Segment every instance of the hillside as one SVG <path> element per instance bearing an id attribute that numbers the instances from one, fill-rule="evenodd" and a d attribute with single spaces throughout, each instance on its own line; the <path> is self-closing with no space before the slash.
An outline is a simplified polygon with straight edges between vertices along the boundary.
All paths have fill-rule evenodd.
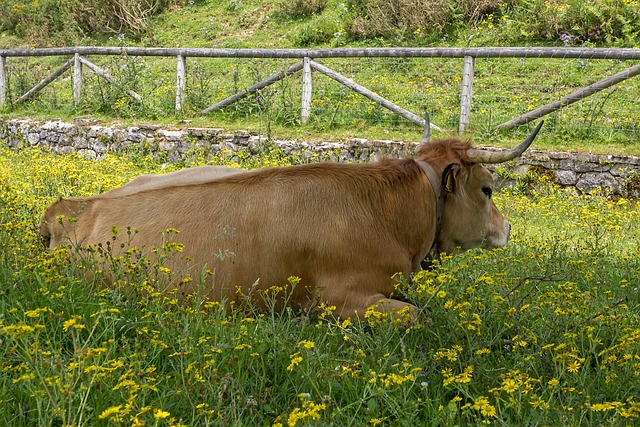
<path id="1" fill-rule="evenodd" d="M 47 2 L 30 1 L 19 7 L 4 1 L 0 6 L 0 45 L 6 48 L 87 45 L 168 47 L 269 48 L 416 46 L 514 46 L 639 47 L 640 2 L 628 0 L 550 2 L 546 1 L 464 1 L 449 5 L 446 1 L 336 0 L 165 0 L 143 1 L 138 9 L 124 10 L 127 2 L 112 0 L 87 0 L 82 8 L 70 7 L 70 0 L 54 0 Z M 410 140 L 419 138 L 420 129 L 323 76 L 315 77 L 311 119 L 307 125 L 300 126 L 300 79 L 299 74 L 225 110 L 204 116 L 199 113 L 212 104 L 292 64 L 286 61 L 189 60 L 184 110 L 175 112 L 175 63 L 170 59 L 101 57 L 94 59 L 125 88 L 133 88 L 145 101 L 137 104 L 89 72 L 83 73 L 83 97 L 80 103 L 73 103 L 69 73 L 25 104 L 10 103 L 63 64 L 64 58 L 24 59 L 12 58 L 8 61 L 9 103 L 0 109 L 7 116 L 58 117 L 69 120 L 81 116 L 124 122 L 152 121 L 179 125 L 185 119 L 194 126 L 215 126 L 230 129 L 247 129 L 283 138 L 336 140 L 352 137 Z M 630 67 L 629 61 L 506 59 L 477 61 L 470 132 L 483 143 L 510 144 L 528 131 L 495 134 L 496 125 Z M 435 58 L 427 60 L 326 60 L 324 64 L 420 116 L 427 110 L 436 124 L 454 132 L 458 127 L 462 60 Z M 538 144 L 553 148 L 606 153 L 637 154 L 634 148 L 640 129 L 637 77 L 550 117 Z"/>
<path id="2" fill-rule="evenodd" d="M 265 0 L 145 0 L 134 2 L 114 0 L 86 0 L 81 8 L 70 0 L 3 2 L 0 6 L 0 37 L 2 47 L 27 46 L 37 47 L 73 45 L 134 43 L 148 46 L 223 47 L 274 47 L 411 45 L 470 46 L 542 44 L 549 45 L 600 45 L 629 47 L 638 46 L 640 30 L 640 4 L 634 0 L 501 1 L 495 0 L 449 2 L 445 0 Z"/>

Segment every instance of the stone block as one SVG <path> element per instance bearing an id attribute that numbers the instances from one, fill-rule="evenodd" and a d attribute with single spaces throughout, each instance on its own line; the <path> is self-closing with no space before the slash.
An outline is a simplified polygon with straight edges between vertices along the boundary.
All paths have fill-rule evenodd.
<path id="1" fill-rule="evenodd" d="M 566 170 L 555 170 L 555 176 L 556 180 L 560 185 L 565 186 L 571 186 L 575 185 L 578 181 L 578 176 L 575 172 Z"/>
<path id="2" fill-rule="evenodd" d="M 619 195 L 621 191 L 621 183 L 617 180 L 608 172 L 603 173 L 589 172 L 581 175 L 575 186 L 581 190 L 588 193 L 592 192 L 598 188 L 607 189 Z"/>

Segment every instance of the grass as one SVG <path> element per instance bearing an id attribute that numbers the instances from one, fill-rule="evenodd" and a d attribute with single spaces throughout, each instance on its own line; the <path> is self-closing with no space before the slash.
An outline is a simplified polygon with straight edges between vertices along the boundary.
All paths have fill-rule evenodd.
<path id="1" fill-rule="evenodd" d="M 199 113 L 207 107 L 291 65 L 294 60 L 260 60 L 189 58 L 187 68 L 187 93 L 183 111 L 175 113 L 175 58 L 91 57 L 92 61 L 106 69 L 124 87 L 133 89 L 142 95 L 143 103 L 134 102 L 119 89 L 110 86 L 86 69 L 83 78 L 84 90 L 81 102 L 74 105 L 71 72 L 66 73 L 25 105 L 6 105 L 0 112 L 4 117 L 60 117 L 70 120 L 78 116 L 102 118 L 106 123 L 150 121 L 180 127 L 185 119 L 198 126 L 221 127 L 230 130 L 247 129 L 281 139 L 338 141 L 354 137 L 414 141 L 420 139 L 421 129 L 319 73 L 314 73 L 310 122 L 300 125 L 301 75 L 297 74 L 218 112 L 204 116 Z M 495 131 L 498 125 L 629 67 L 629 61 L 574 59 L 501 58 L 476 60 L 470 136 L 478 145 L 511 146 L 526 133 L 526 126 L 510 131 Z M 296 40 L 303 28 L 323 17 L 339 20 L 340 2 L 331 0 L 322 15 L 302 19 L 284 19 L 277 14 L 281 2 L 235 1 L 202 1 L 187 3 L 155 17 L 148 38 L 138 41 L 123 37 L 89 40 L 87 44 L 137 46 L 247 48 L 284 48 L 299 47 Z M 361 58 L 355 59 L 324 59 L 320 62 L 408 110 L 421 116 L 428 110 L 434 123 L 452 133 L 458 130 L 462 67 L 462 59 L 440 58 L 407 59 L 403 58 Z M 639 155 L 640 115 L 638 108 L 639 80 L 635 77 L 548 116 L 544 131 L 536 142 L 537 148 L 605 154 Z M 64 62 L 66 58 L 8 58 L 8 99 L 15 100 Z M 487 18 L 469 28 L 459 28 L 457 38 L 444 38 L 439 46 L 477 46 L 519 44 L 505 34 L 518 22 L 495 15 L 494 22 Z M 380 39 L 348 42 L 337 32 L 334 40 L 318 44 L 322 47 L 365 47 L 394 45 L 393 40 Z M 3 39 L 9 47 L 20 43 L 7 34 Z M 562 45 L 559 40 L 546 45 Z M 526 44 L 538 44 L 526 38 Z"/>
<path id="2" fill-rule="evenodd" d="M 162 166 L 151 159 L 110 156 L 96 163 L 77 156 L 58 156 L 31 149 L 12 151 L 0 149 L 0 423 L 13 426 L 112 425 L 268 425 L 272 426 L 335 425 L 355 426 L 382 425 L 637 425 L 640 415 L 640 291 L 640 219 L 638 202 L 599 194 L 578 196 L 539 181 L 522 192 L 500 192 L 495 201 L 513 224 L 513 237 L 506 249 L 471 252 L 445 258 L 435 270 L 418 273 L 411 284 L 398 277 L 398 291 L 419 307 L 422 321 L 405 328 L 388 319 L 371 316 L 368 324 L 334 318 L 329 306 L 310 316 L 289 311 L 254 312 L 250 307 L 227 314 L 215 302 L 193 295 L 184 299 L 157 292 L 143 273 L 109 290 L 85 281 L 78 265 L 68 263 L 61 252 L 50 254 L 41 247 L 36 227 L 44 207 L 59 195 L 89 195 L 115 187 L 144 172 L 158 172 Z M 263 159 L 268 164 L 284 164 L 292 161 L 272 152 Z M 224 156 L 211 162 L 229 163 Z M 134 298 L 131 291 L 147 291 Z M 191 165 L 204 161 L 196 156 Z"/>

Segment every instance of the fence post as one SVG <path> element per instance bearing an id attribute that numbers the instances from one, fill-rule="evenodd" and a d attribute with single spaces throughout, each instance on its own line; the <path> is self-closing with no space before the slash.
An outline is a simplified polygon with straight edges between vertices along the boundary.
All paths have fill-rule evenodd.
<path id="1" fill-rule="evenodd" d="M 8 83 L 7 85 L 6 68 L 6 56 L 0 56 L 0 106 L 6 105 L 6 95 L 7 89 Z"/>
<path id="2" fill-rule="evenodd" d="M 180 54 L 177 57 L 176 87 L 175 111 L 181 111 L 184 103 L 185 92 L 186 86 L 186 57 Z"/>
<path id="3" fill-rule="evenodd" d="M 76 52 L 74 56 L 74 61 L 73 84 L 74 88 L 73 91 L 74 101 L 77 106 L 80 102 L 82 90 L 82 64 L 80 60 L 80 54 Z"/>
<path id="4" fill-rule="evenodd" d="M 304 57 L 303 62 L 302 95 L 301 104 L 302 102 L 301 111 L 301 122 L 303 125 L 307 123 L 310 115 L 310 108 L 312 96 L 312 71 L 309 57 Z"/>
<path id="5" fill-rule="evenodd" d="M 472 97 L 472 86 L 474 74 L 474 57 L 468 56 L 464 56 L 464 63 L 462 81 L 462 89 L 460 105 L 460 111 L 459 134 L 463 134 L 468 130 L 470 122 L 470 117 Z"/>

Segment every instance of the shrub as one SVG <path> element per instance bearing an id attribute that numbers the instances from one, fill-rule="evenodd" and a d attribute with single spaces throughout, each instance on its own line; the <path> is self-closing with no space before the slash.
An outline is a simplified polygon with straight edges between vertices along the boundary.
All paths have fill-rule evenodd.
<path id="1" fill-rule="evenodd" d="M 564 42 L 573 44 L 586 42 L 603 43 L 611 43 L 617 39 L 636 40 L 640 32 L 640 3 L 626 0 L 598 0 L 587 2 L 577 0 L 553 1 L 534 0 L 528 3 L 527 9 L 530 10 L 530 18 L 521 20 L 529 30 L 535 39 L 558 40 L 565 33 Z"/>
<path id="2" fill-rule="evenodd" d="M 340 32 L 341 28 L 340 21 L 332 17 L 322 15 L 324 16 L 319 16 L 309 22 L 306 23 L 297 29 L 292 38 L 293 43 L 297 46 L 304 47 L 326 43 L 336 36 L 334 35 Z"/>
<path id="3" fill-rule="evenodd" d="M 414 1 L 404 0 L 349 0 L 348 6 L 353 18 L 348 27 L 349 34 L 354 38 L 395 37 L 402 39 L 410 39 L 425 34 L 435 34 L 440 35 L 454 26 L 458 22 L 466 23 L 479 21 L 484 15 L 497 9 L 501 6 L 502 2 L 495 0 L 472 1 L 468 0 L 452 3 L 446 0 L 418 0 Z"/>
<path id="4" fill-rule="evenodd" d="M 327 0 L 287 0 L 280 4 L 279 14 L 283 17 L 295 18 L 308 17 L 313 15 L 317 15 L 323 12 L 327 4 Z"/>
<path id="5" fill-rule="evenodd" d="M 147 34 L 150 18 L 170 5 L 183 0 L 49 0 L 37 1 L 33 0 L 22 4 L 11 4 L 5 1 L 0 7 L 0 30 L 13 30 L 19 36 L 36 45 L 67 45 L 77 43 L 86 37 L 95 35 L 120 33 L 139 38 Z"/>
<path id="6" fill-rule="evenodd" d="M 596 0 L 587 2 L 579 0 L 530 0 L 521 2 L 492 0 L 449 2 L 445 0 L 428 1 L 424 0 L 348 0 L 349 20 L 345 24 L 348 34 L 353 38 L 390 38 L 399 41 L 429 37 L 435 41 L 448 33 L 471 26 L 477 29 L 485 24 L 499 33 L 500 40 L 520 41 L 524 38 L 556 42 L 561 40 L 568 44 L 625 42 L 629 44 L 637 40 L 640 34 L 640 2 L 629 0 Z"/>

